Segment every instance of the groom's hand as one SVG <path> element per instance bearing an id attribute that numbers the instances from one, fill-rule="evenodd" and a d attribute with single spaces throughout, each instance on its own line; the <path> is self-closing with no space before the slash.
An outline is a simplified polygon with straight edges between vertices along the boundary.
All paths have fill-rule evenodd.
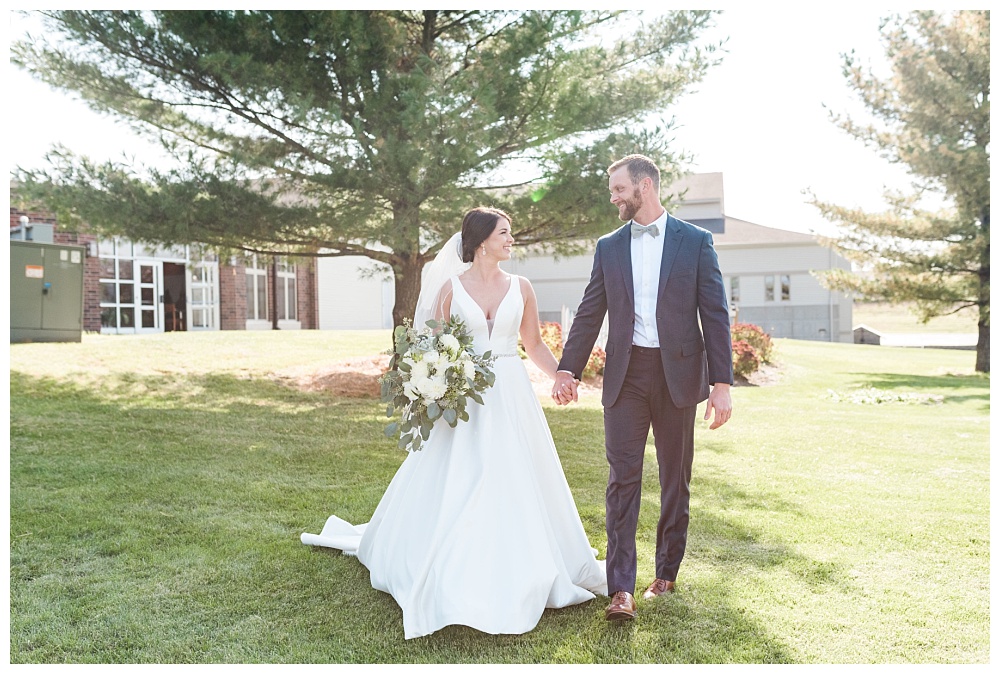
<path id="1" fill-rule="evenodd" d="M 713 430 L 720 427 L 730 419 L 732 412 L 732 405 L 729 384 L 720 383 L 713 386 L 708 399 L 704 419 L 708 420 L 711 416 L 714 409 L 715 417 L 709 428 Z"/>
<path id="2" fill-rule="evenodd" d="M 560 406 L 578 400 L 577 387 L 579 382 L 577 381 L 572 373 L 565 371 L 559 371 L 556 375 L 552 391 L 552 397 Z"/>

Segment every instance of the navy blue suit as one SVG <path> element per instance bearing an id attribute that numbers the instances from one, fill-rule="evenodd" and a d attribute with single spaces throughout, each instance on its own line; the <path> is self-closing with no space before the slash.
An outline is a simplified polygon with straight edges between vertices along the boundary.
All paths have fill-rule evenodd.
<path id="1" fill-rule="evenodd" d="M 656 577 L 675 581 L 686 543 L 695 414 L 697 405 L 708 398 L 711 384 L 733 382 L 729 313 L 724 283 L 710 232 L 667 215 L 655 317 L 660 348 L 649 349 L 632 346 L 635 317 L 630 228 L 629 223 L 598 240 L 592 274 L 568 336 L 558 368 L 581 376 L 607 313 L 609 326 L 602 400 L 604 406 L 606 449 L 610 470 L 606 503 L 608 590 L 634 592 L 636 569 L 635 534 L 640 502 L 642 461 L 649 429 L 653 429 L 660 474 L 661 512 L 657 535 Z"/>

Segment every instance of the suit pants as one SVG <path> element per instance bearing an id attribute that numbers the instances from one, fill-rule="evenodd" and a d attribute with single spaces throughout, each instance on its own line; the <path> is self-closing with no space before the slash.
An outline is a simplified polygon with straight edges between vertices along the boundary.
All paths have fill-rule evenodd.
<path id="1" fill-rule="evenodd" d="M 604 410 L 606 449 L 610 470 L 606 495 L 607 569 L 609 595 L 621 590 L 634 593 L 637 573 L 636 534 L 641 498 L 642 472 L 646 441 L 652 426 L 659 470 L 660 496 L 660 514 L 657 528 L 655 568 L 657 578 L 675 581 L 685 549 L 689 516 L 690 483 L 692 470 L 694 425 L 697 406 L 678 408 L 673 405 L 668 391 L 659 349 L 632 346 L 627 374 L 621 391 L 615 403 Z"/>

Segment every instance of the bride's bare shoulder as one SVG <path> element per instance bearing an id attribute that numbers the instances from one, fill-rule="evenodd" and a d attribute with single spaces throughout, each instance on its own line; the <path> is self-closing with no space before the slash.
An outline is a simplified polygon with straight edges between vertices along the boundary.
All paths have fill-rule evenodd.
<path id="1" fill-rule="evenodd" d="M 527 278 L 522 276 L 512 275 L 512 278 L 517 280 L 519 283 L 519 285 L 522 296 L 526 297 L 533 296 L 534 294 L 533 288 L 530 282 Z"/>

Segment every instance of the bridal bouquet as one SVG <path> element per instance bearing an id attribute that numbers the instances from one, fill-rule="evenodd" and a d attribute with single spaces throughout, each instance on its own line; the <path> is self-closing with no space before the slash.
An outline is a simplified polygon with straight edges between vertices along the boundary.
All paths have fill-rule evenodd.
<path id="1" fill-rule="evenodd" d="M 469 398 L 482 405 L 481 393 L 494 384 L 495 376 L 490 367 L 494 361 L 489 351 L 480 356 L 472 350 L 473 339 L 462 321 L 453 316 L 448 322 L 427 321 L 427 329 L 418 331 L 407 322 L 395 328 L 392 368 L 379 378 L 382 402 L 387 403 L 386 416 L 391 418 L 397 409 L 402 410 L 401 420 L 388 423 L 384 432 L 388 438 L 398 437 L 398 448 L 416 452 L 427 439 L 434 423 L 442 418 L 453 428 L 459 420 L 468 421 L 469 417 L 466 408 Z"/>

